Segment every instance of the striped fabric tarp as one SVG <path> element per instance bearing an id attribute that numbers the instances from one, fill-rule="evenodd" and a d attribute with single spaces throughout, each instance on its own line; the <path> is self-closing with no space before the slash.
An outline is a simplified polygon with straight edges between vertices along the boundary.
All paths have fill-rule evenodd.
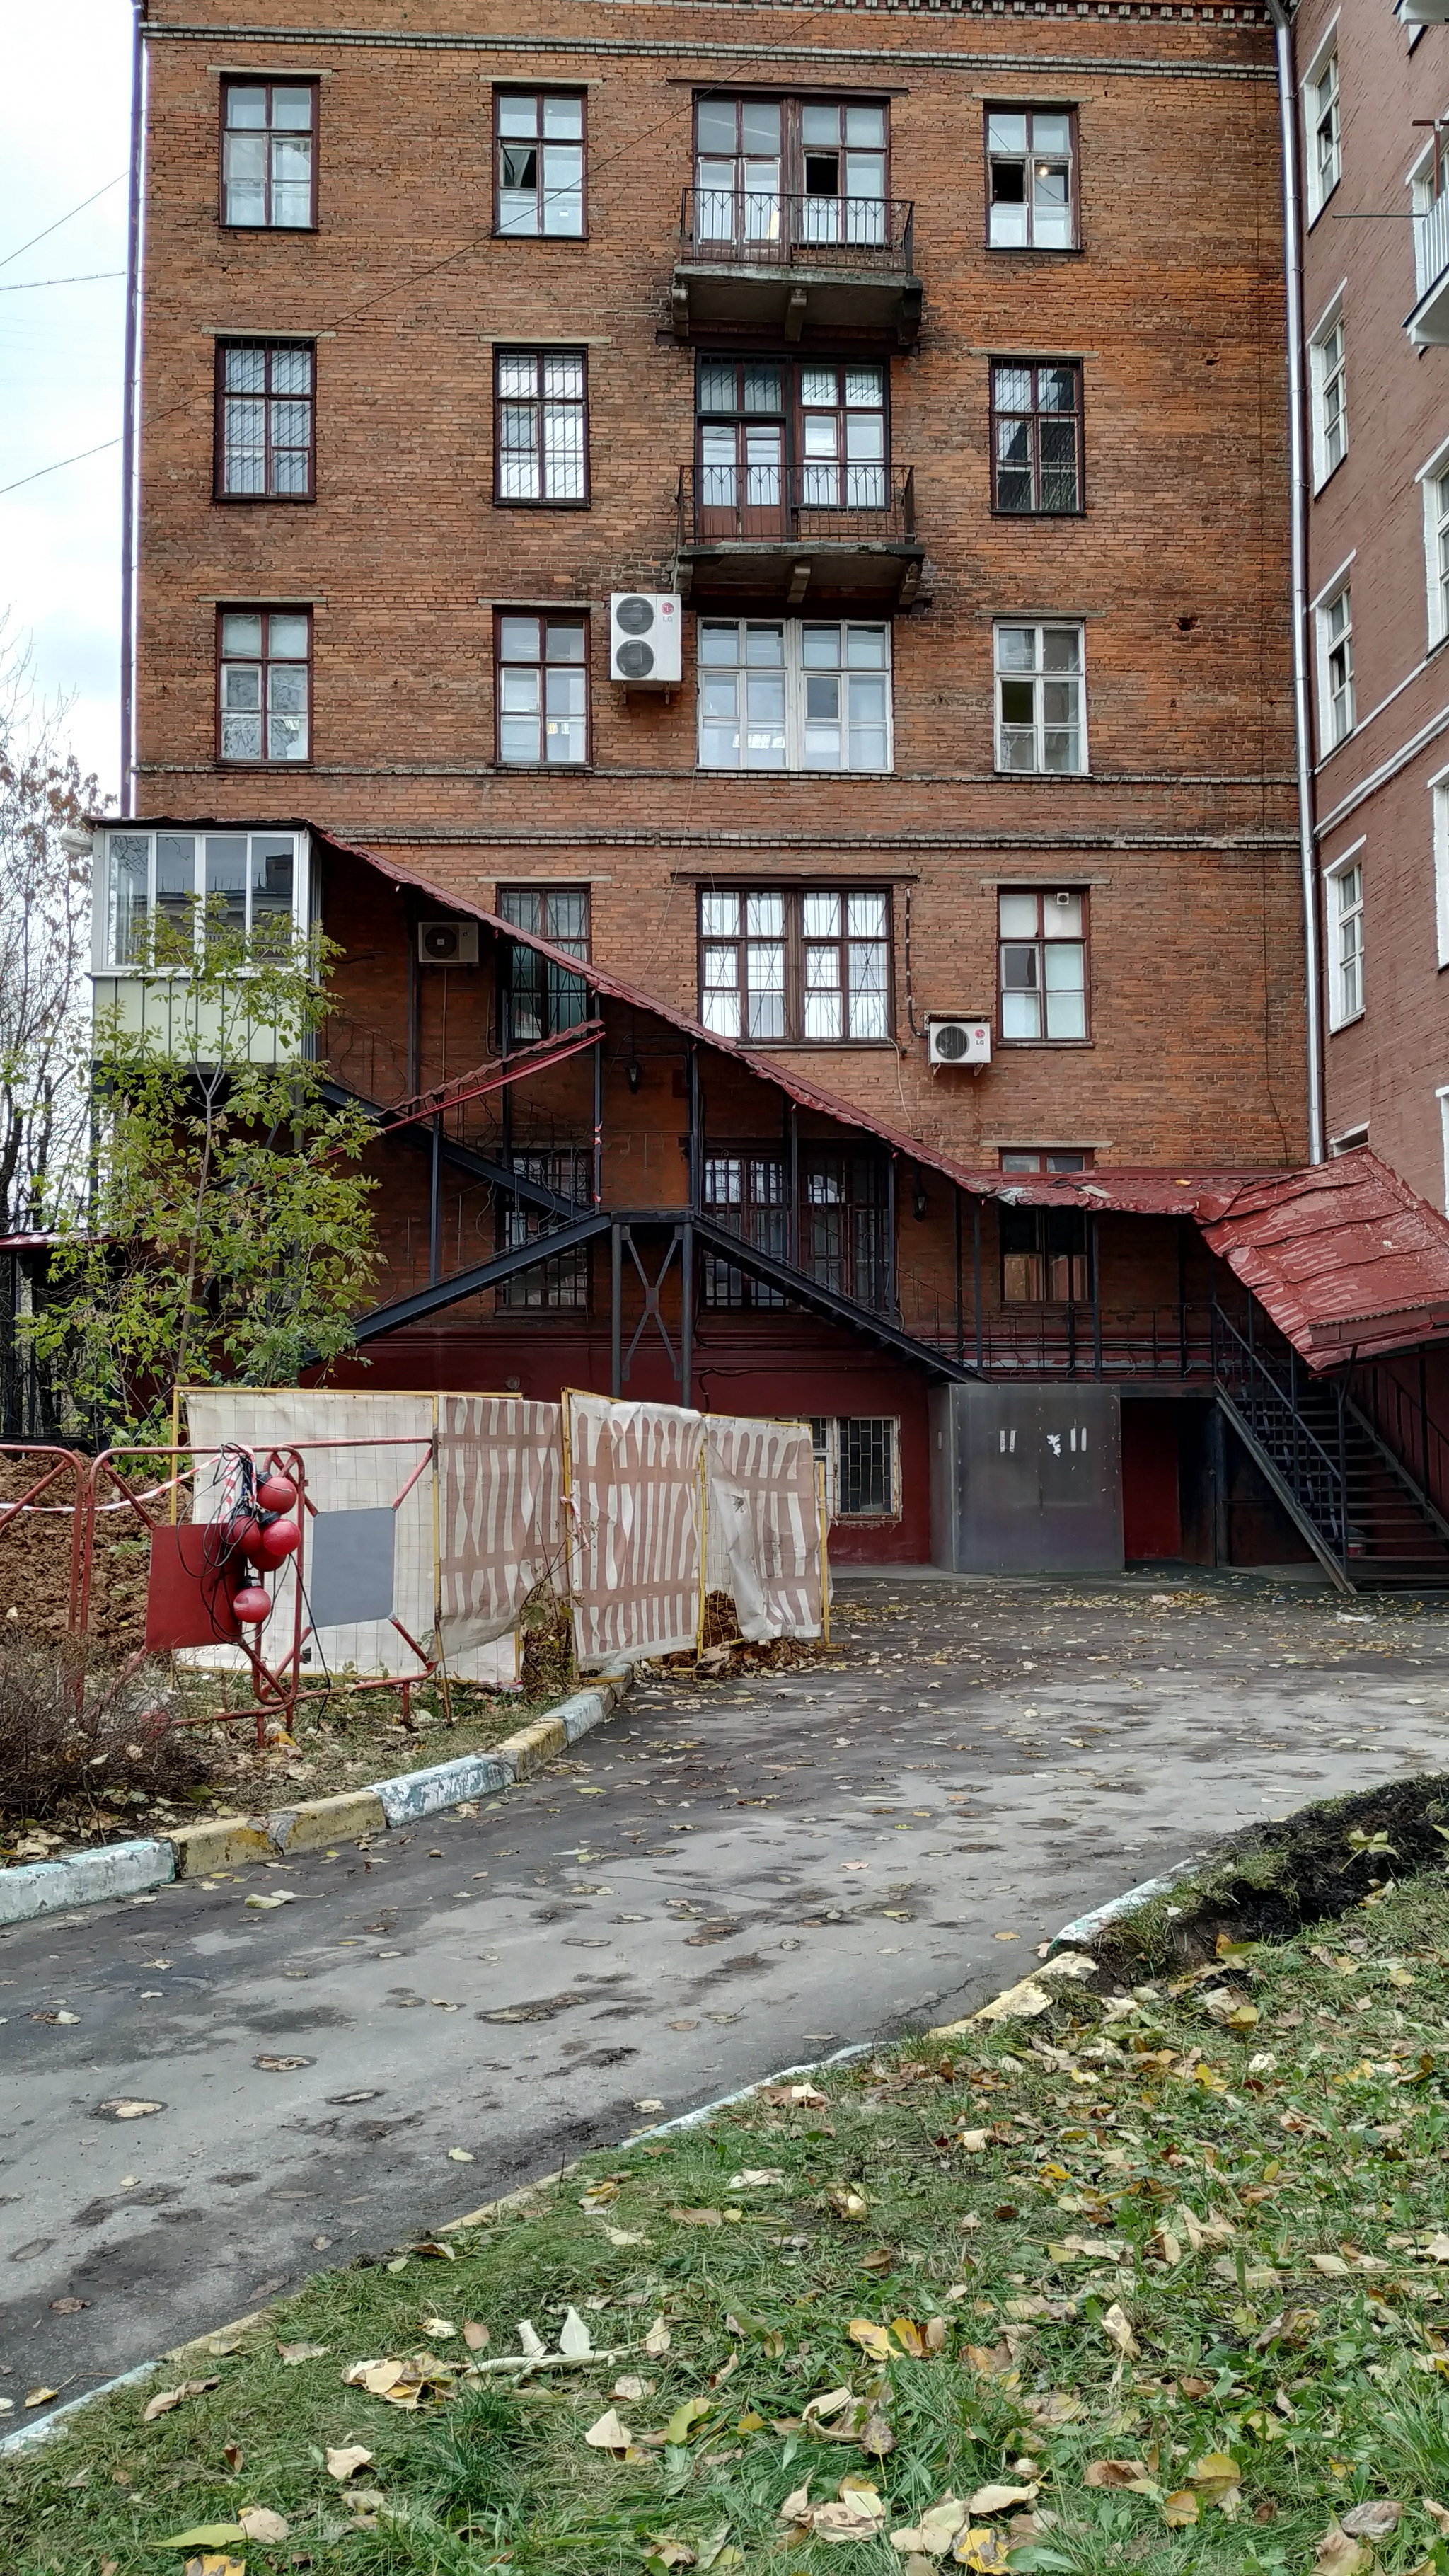
<path id="1" fill-rule="evenodd" d="M 604 1667 L 613 1659 L 689 1650 L 698 1634 L 701 1551 L 700 1469 L 704 1421 L 698 1413 L 661 1405 L 613 1403 L 602 1397 L 572 1392 L 566 1395 L 570 1465 L 570 1542 L 575 1648 L 580 1667 Z"/>
<path id="2" fill-rule="evenodd" d="M 440 1629 L 450 1668 L 459 1655 L 513 1631 L 527 1595 L 548 1576 L 563 1591 L 561 1407 L 504 1396 L 441 1395 L 438 1399 Z"/>
<path id="3" fill-rule="evenodd" d="M 710 1415 L 704 1418 L 706 1501 L 706 1589 L 733 1597 L 740 1635 L 749 1642 L 820 1636 L 822 1628 L 821 1539 L 812 1438 L 809 1424 Z"/>

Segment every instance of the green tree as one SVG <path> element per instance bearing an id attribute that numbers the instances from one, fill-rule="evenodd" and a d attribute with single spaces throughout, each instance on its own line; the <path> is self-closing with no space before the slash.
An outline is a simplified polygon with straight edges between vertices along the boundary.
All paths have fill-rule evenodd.
<path id="1" fill-rule="evenodd" d="M 84 1212 L 58 1211 L 61 1240 L 51 1260 L 51 1301 L 32 1326 L 40 1351 L 66 1348 L 75 1402 L 98 1440 L 162 1438 L 175 1383 L 293 1384 L 308 1362 L 331 1360 L 353 1343 L 353 1318 L 376 1268 L 369 1199 L 376 1186 L 359 1168 L 372 1129 L 362 1111 L 327 1101 L 313 1040 L 327 1009 L 323 978 L 331 943 L 270 924 L 248 937 L 227 925 L 219 902 L 211 913 L 156 921 L 148 973 L 128 985 L 118 1006 L 97 1017 L 91 1066 L 92 1178 Z"/>

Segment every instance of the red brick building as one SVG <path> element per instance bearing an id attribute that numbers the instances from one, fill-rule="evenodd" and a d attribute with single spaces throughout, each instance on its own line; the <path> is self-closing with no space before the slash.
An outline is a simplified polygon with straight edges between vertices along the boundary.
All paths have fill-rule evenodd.
<path id="1" fill-rule="evenodd" d="M 377 1108 L 388 1297 L 361 1325 L 375 1385 L 596 1387 L 816 1419 L 844 1555 L 909 1562 L 937 1549 L 987 1563 L 992 1540 L 952 1538 L 971 1444 L 1033 1459 L 1019 1509 L 1065 1562 L 1293 1551 L 1269 1461 L 1224 1433 L 1210 1307 L 1232 1277 L 1205 1239 L 1201 1180 L 1301 1166 L 1308 1140 L 1292 681 L 1278 104 L 1270 14 L 1260 5 L 963 7 L 542 6 L 524 38 L 497 0 L 323 0 L 245 28 L 212 0 L 150 0 L 133 816 L 108 842 L 95 959 L 104 990 L 144 1003 L 147 916 L 178 895 L 225 892 L 238 920 L 289 906 L 340 943 L 329 1073 Z"/>

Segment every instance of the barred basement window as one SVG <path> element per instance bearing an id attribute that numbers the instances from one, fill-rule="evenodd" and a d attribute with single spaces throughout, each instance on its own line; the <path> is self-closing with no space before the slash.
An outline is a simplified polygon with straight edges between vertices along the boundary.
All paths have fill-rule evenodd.
<path id="1" fill-rule="evenodd" d="M 276 83 L 225 80 L 222 86 L 222 221 L 230 226 L 287 229 L 309 229 L 316 223 L 316 165 L 314 145 L 317 91 L 316 82 Z"/>
<path id="2" fill-rule="evenodd" d="M 584 167 L 584 97 L 576 93 L 499 91 L 495 91 L 496 175 L 495 230 L 500 235 L 582 237 L 585 230 Z"/>
<path id="3" fill-rule="evenodd" d="M 498 350 L 495 355 L 495 499 L 501 503 L 571 504 L 588 501 L 588 468 L 585 351 Z"/>
<path id="4" fill-rule="evenodd" d="M 891 998 L 889 898 L 884 892 L 764 890 L 700 892 L 699 900 L 699 1015 L 705 1026 L 722 1036 L 752 1043 L 857 1044 L 888 1042 L 891 1032 Z"/>
<path id="5" fill-rule="evenodd" d="M 993 505 L 999 512 L 1073 515 L 1082 509 L 1082 411 L 1080 366 L 1069 361 L 1043 365 L 1022 361 L 992 363 Z"/>
<path id="6" fill-rule="evenodd" d="M 314 361 L 311 346 L 264 344 L 220 344 L 217 353 L 217 422 L 215 492 L 217 498 L 312 499 L 314 492 Z"/>
<path id="7" fill-rule="evenodd" d="M 310 756 L 310 662 L 311 620 L 309 611 L 252 609 L 221 612 L 219 620 L 219 756 L 223 762 L 305 762 Z"/>
<path id="8" fill-rule="evenodd" d="M 811 1423 L 815 1458 L 824 1468 L 826 1511 L 830 1520 L 894 1518 L 899 1516 L 899 1421 L 892 1417 L 814 1417 Z"/>

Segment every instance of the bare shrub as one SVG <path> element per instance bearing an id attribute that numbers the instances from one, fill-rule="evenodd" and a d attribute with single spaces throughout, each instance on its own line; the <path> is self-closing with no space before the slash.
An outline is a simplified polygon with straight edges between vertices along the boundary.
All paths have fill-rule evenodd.
<path id="1" fill-rule="evenodd" d="M 0 1805 L 8 1816 L 38 1818 L 79 1807 L 95 1810 L 141 1791 L 147 1798 L 179 1795 L 208 1776 L 207 1754 L 193 1732 L 175 1723 L 183 1710 L 179 1693 L 163 1666 L 151 1663 L 128 1672 L 126 1662 L 87 1654 L 75 1640 L 48 1640 L 23 1633 L 13 1621 L 0 1622 Z"/>

